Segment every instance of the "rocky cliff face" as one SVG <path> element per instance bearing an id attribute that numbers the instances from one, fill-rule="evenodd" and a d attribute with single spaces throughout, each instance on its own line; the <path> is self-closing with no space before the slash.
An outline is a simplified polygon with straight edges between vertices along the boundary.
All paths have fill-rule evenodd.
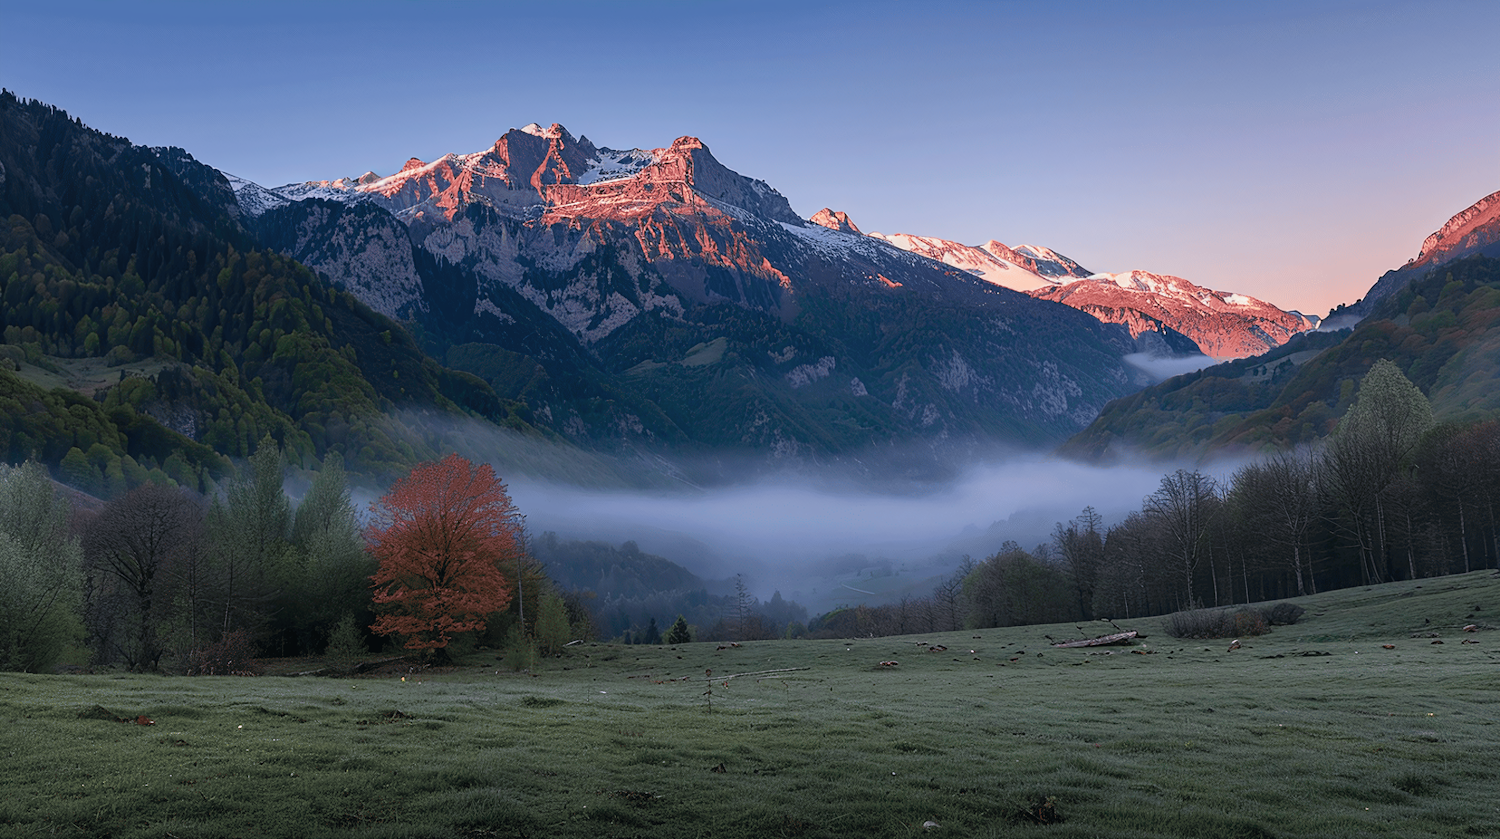
<path id="1" fill-rule="evenodd" d="M 1137 336 L 1146 331 L 1158 331 L 1162 324 L 1193 339 L 1206 355 L 1222 360 L 1257 355 L 1286 342 L 1291 337 L 1316 325 L 1309 319 L 1245 295 L 1202 288 L 1182 278 L 1139 271 L 1116 274 L 1099 274 L 1063 285 L 1031 292 L 1034 296 L 1063 303 L 1089 313 L 1106 322 L 1126 325 Z"/>
<path id="2" fill-rule="evenodd" d="M 858 234 L 862 234 L 862 232 L 844 211 L 834 211 L 825 207 L 810 218 L 811 223 L 839 232 Z"/>
<path id="3" fill-rule="evenodd" d="M 1500 191 L 1487 196 L 1453 217 L 1441 228 L 1426 238 L 1418 255 L 1407 264 L 1411 268 L 1421 268 L 1439 264 L 1479 252 L 1500 241 Z"/>
<path id="4" fill-rule="evenodd" d="M 418 274 L 407 227 L 390 215 L 369 204 L 348 205 L 322 200 L 283 203 L 249 220 L 264 244 L 290 256 L 319 272 L 329 281 L 348 290 L 368 306 L 387 317 L 410 319 L 428 311 L 422 280 Z"/>

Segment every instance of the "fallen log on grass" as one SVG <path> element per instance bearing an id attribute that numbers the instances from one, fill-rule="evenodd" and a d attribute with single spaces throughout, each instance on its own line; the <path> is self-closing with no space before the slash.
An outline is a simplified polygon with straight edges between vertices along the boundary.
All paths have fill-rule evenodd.
<path id="1" fill-rule="evenodd" d="M 1050 645 L 1057 648 L 1069 648 L 1123 645 L 1127 645 L 1137 637 L 1138 632 L 1133 630 L 1086 639 L 1057 642 Z"/>

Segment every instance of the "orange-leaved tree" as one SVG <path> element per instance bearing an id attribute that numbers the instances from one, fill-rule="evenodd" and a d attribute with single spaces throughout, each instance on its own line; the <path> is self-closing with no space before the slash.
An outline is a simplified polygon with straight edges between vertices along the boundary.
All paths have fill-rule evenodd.
<path id="1" fill-rule="evenodd" d="M 371 628 L 376 634 L 406 636 L 406 648 L 420 650 L 444 650 L 455 635 L 484 630 L 486 617 L 509 606 L 512 586 L 500 569 L 502 564 L 513 565 L 523 548 L 521 520 L 502 483 L 488 465 L 477 466 L 454 453 L 440 461 L 421 464 L 397 482 L 371 509 L 375 519 L 365 532 L 371 551 L 380 564 L 372 578 L 373 600 L 381 614 Z"/>

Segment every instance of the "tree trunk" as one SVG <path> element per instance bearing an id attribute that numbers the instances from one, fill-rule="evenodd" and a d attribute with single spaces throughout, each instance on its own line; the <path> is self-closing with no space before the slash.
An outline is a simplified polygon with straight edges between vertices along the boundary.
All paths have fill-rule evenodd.
<path id="1" fill-rule="evenodd" d="M 1467 543 L 1465 518 L 1462 497 L 1458 501 L 1460 525 L 1460 537 L 1462 552 L 1464 563 L 1464 573 L 1470 572 L 1470 558 Z"/>
<path id="2" fill-rule="evenodd" d="M 1134 630 L 1121 632 L 1093 638 L 1052 643 L 1051 646 L 1057 648 L 1073 648 L 1118 645 L 1126 645 L 1138 636 L 1138 632 Z"/>

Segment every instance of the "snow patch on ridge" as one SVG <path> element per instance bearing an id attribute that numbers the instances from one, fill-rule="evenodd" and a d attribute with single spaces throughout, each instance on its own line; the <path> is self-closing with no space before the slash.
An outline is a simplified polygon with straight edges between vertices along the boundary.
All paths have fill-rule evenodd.
<path id="1" fill-rule="evenodd" d="M 287 199 L 255 183 L 227 173 L 223 173 L 228 181 L 241 208 L 248 217 L 257 217 L 269 211 L 290 203 Z"/>
<path id="2" fill-rule="evenodd" d="M 597 155 L 587 162 L 589 167 L 577 178 L 577 185 L 586 186 L 626 179 L 634 176 L 658 160 L 659 155 L 653 152 L 638 149 L 624 150 L 616 150 L 600 148 Z"/>
<path id="3" fill-rule="evenodd" d="M 836 367 L 836 359 L 831 356 L 824 356 L 813 364 L 800 365 L 789 372 L 786 377 L 791 387 L 797 389 L 805 386 L 829 376 Z"/>
<path id="4" fill-rule="evenodd" d="M 993 240 L 982 247 L 975 247 L 944 239 L 902 233 L 888 234 L 873 232 L 869 236 L 916 255 L 941 262 L 964 271 L 989 283 L 1017 291 L 1027 291 L 1059 285 L 1059 280 L 1037 273 L 1026 266 L 1005 258 L 1004 254 L 1011 251 L 1006 246 Z M 1045 248 L 1038 248 L 1034 250 L 1046 253 L 1047 257 L 1030 254 L 1040 264 L 1047 259 L 1064 260 Z"/>

